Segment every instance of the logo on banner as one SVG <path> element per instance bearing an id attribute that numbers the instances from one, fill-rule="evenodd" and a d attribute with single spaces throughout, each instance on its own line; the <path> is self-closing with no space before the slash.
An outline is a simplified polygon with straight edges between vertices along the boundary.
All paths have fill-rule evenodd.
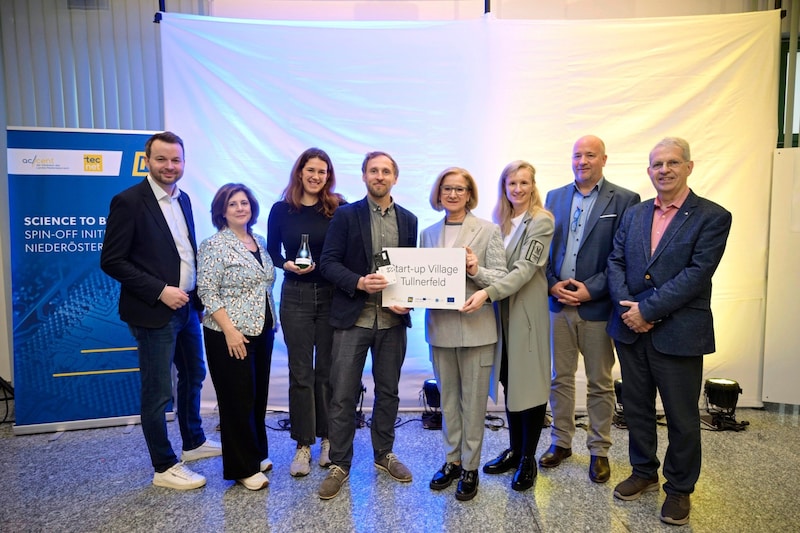
<path id="1" fill-rule="evenodd" d="M 89 172 L 103 172 L 103 158 L 102 154 L 84 154 L 83 159 L 83 165 L 84 171 Z"/>
<path id="2" fill-rule="evenodd" d="M 21 148 L 8 148 L 8 175 L 43 176 L 75 176 L 82 175 L 94 177 L 105 176 L 119 176 L 123 152 L 119 150 L 97 150 L 89 153 L 84 150 L 58 149 L 36 150 Z"/>
<path id="3" fill-rule="evenodd" d="M 146 165 L 145 160 L 146 155 L 144 151 L 137 151 L 134 156 L 134 162 L 132 172 L 132 176 L 136 176 L 145 177 L 148 175 L 148 170 Z"/>
<path id="4" fill-rule="evenodd" d="M 64 169 L 68 167 L 54 157 L 41 157 L 38 155 L 34 155 L 31 157 L 24 157 L 20 160 L 22 165 L 30 168 L 30 169 L 38 171 L 42 170 L 46 171 L 49 170 Z"/>

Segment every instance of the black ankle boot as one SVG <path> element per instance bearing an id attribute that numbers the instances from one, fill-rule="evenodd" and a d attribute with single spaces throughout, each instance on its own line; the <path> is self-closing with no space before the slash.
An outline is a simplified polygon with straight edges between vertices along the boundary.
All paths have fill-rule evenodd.
<path id="1" fill-rule="evenodd" d="M 516 491 L 523 491 L 532 487 L 538 472 L 534 458 L 531 456 L 523 456 L 515 473 L 512 482 L 512 488 Z"/>
<path id="2" fill-rule="evenodd" d="M 455 497 L 460 501 L 467 501 L 472 499 L 476 495 L 478 486 L 478 470 L 463 470 L 462 473 L 461 478 L 458 483 Z"/>
<path id="3" fill-rule="evenodd" d="M 429 484 L 430 488 L 434 490 L 442 490 L 450 486 L 453 481 L 460 478 L 462 471 L 461 465 L 448 462 L 444 464 L 440 470 L 436 472 Z"/>

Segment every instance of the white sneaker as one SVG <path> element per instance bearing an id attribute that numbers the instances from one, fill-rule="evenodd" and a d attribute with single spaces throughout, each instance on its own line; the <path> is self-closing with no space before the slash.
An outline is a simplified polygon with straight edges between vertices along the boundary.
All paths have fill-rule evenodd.
<path id="1" fill-rule="evenodd" d="M 327 438 L 323 438 L 321 442 L 320 454 L 319 459 L 319 466 L 326 468 L 331 465 L 330 455 L 330 443 Z"/>
<path id="2" fill-rule="evenodd" d="M 161 487 L 170 488 L 180 490 L 188 490 L 203 487 L 206 483 L 206 478 L 203 476 L 192 471 L 182 463 L 177 463 L 165 472 L 161 473 L 155 472 L 153 480 L 153 485 Z"/>
<path id="3" fill-rule="evenodd" d="M 221 443 L 208 439 L 203 444 L 192 450 L 182 451 L 181 458 L 182 462 L 187 462 L 210 457 L 222 455 Z"/>
<path id="4" fill-rule="evenodd" d="M 239 479 L 236 481 L 241 484 L 246 488 L 250 490 L 255 491 L 260 490 L 268 486 L 270 480 L 261 472 L 257 472 L 257 473 L 247 478 Z"/>
<path id="5" fill-rule="evenodd" d="M 273 466 L 273 463 L 270 458 L 266 458 L 260 462 L 260 471 L 262 472 L 266 472 L 272 470 Z"/>
<path id="6" fill-rule="evenodd" d="M 290 466 L 290 475 L 296 477 L 307 476 L 310 472 L 310 464 L 311 454 L 309 446 L 302 446 L 297 448 L 295 456 Z"/>

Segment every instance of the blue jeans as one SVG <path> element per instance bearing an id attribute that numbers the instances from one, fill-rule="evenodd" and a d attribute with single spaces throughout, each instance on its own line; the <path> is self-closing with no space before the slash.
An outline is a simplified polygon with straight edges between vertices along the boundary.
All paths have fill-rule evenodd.
<path id="1" fill-rule="evenodd" d="M 332 396 L 329 423 L 330 456 L 332 463 L 348 471 L 352 462 L 355 431 L 355 409 L 368 350 L 372 352 L 372 368 L 375 387 L 375 396 L 371 428 L 371 434 L 374 456 L 376 460 L 392 450 L 395 436 L 394 427 L 399 406 L 398 385 L 407 345 L 406 328 L 405 324 L 386 329 L 352 327 L 345 330 L 336 330 L 334 334 L 331 374 Z"/>
<path id="2" fill-rule="evenodd" d="M 333 289 L 332 285 L 285 280 L 282 287 L 280 310 L 281 323 L 288 354 L 289 378 L 289 408 L 292 439 L 301 445 L 313 445 L 317 437 L 328 438 L 328 414 L 331 397 L 330 375 L 331 367 L 331 356 L 334 328 L 329 324 L 329 319 Z"/>
<path id="3" fill-rule="evenodd" d="M 141 382 L 141 425 L 155 472 L 164 472 L 179 461 L 168 438 L 165 411 L 172 398 L 171 366 L 174 362 L 177 372 L 177 396 L 175 407 L 184 450 L 191 450 L 203 444 L 206 439 L 202 427 L 202 421 L 199 413 L 202 384 L 206 374 L 203 356 L 201 328 L 197 311 L 190 303 L 175 311 L 169 322 L 163 328 L 147 328 L 129 325 L 129 329 L 137 342 Z"/>

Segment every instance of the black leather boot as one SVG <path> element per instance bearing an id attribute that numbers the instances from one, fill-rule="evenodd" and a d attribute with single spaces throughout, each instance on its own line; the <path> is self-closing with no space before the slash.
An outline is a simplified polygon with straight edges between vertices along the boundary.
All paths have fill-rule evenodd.
<path id="1" fill-rule="evenodd" d="M 478 482 L 478 470 L 463 470 L 461 478 L 458 483 L 455 496 L 458 501 L 467 501 L 472 499 L 477 494 Z"/>
<path id="2" fill-rule="evenodd" d="M 515 473 L 512 482 L 512 488 L 516 491 L 523 491 L 531 488 L 538 473 L 534 457 L 530 456 L 523 456 Z"/>

